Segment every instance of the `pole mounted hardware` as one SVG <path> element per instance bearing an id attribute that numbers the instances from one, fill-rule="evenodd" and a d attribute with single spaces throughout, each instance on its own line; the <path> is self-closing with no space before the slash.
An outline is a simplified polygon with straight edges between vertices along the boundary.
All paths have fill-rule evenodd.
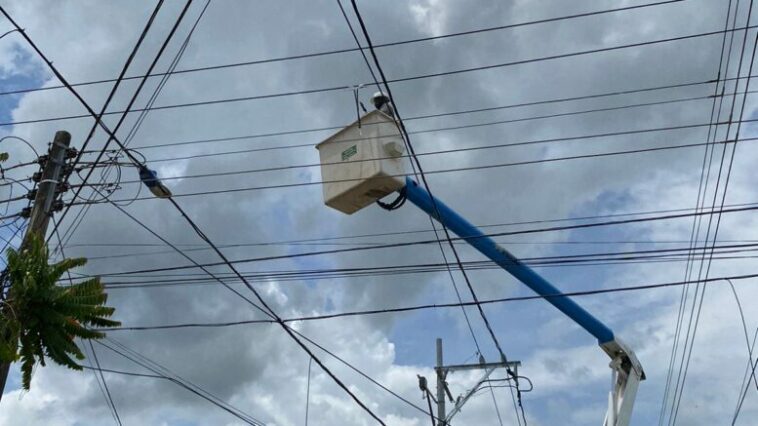
<path id="1" fill-rule="evenodd" d="M 159 198 L 170 198 L 172 195 L 171 191 L 161 182 L 157 175 L 157 172 L 148 168 L 144 164 L 139 167 L 139 175 L 140 179 L 151 192 L 154 195 Z"/>

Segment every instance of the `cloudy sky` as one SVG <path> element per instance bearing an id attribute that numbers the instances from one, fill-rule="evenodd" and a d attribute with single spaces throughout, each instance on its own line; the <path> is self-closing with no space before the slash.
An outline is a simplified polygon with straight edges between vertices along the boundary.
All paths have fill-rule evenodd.
<path id="1" fill-rule="evenodd" d="M 738 125 L 708 126 L 712 122 L 755 118 L 756 103 L 750 97 L 740 114 L 745 81 L 734 82 L 744 52 L 740 76 L 747 76 L 756 30 L 743 41 L 751 1 L 686 0 L 679 2 L 378 48 L 377 55 L 393 93 L 417 153 L 420 159 L 433 193 L 478 226 L 500 233 L 624 218 L 650 217 L 641 212 L 690 212 L 699 204 L 706 206 L 719 205 L 728 172 L 727 205 L 755 204 L 757 150 L 750 139 L 739 143 L 730 168 L 731 145 L 721 168 L 723 144 L 706 148 L 705 142 L 734 138 Z M 415 274 L 285 277 L 273 272 L 437 264 L 444 260 L 437 244 L 293 257 L 297 253 L 434 239 L 429 217 L 409 204 L 391 213 L 372 206 L 348 217 L 323 205 L 316 145 L 334 131 L 290 132 L 348 125 L 357 118 L 352 86 L 373 81 L 336 0 L 278 1 L 211 0 L 193 32 L 176 70 L 251 62 L 337 50 L 348 52 L 171 75 L 155 101 L 155 107 L 264 96 L 260 99 L 155 109 L 127 139 L 140 114 L 130 113 L 116 134 L 147 159 L 199 227 L 232 260 L 285 256 L 277 260 L 236 263 L 273 309 L 284 318 L 457 301 L 454 283 L 465 300 L 472 300 L 461 273 L 442 270 Z M 748 345 L 758 326 L 755 279 L 732 280 L 744 311 L 746 330 L 732 289 L 723 279 L 703 287 L 674 287 L 586 296 L 577 299 L 635 350 L 648 376 L 639 389 L 632 424 L 671 423 L 672 400 L 680 401 L 675 423 L 690 425 L 730 424 L 740 400 L 748 357 Z M 95 349 L 101 368 L 144 374 L 156 374 L 116 352 L 159 365 L 162 373 L 189 382 L 246 417 L 270 425 L 303 425 L 309 400 L 308 425 L 368 425 L 377 423 L 313 363 L 308 390 L 309 357 L 275 324 L 246 324 L 222 327 L 114 331 Z M 110 197 L 137 222 L 109 203 L 73 207 L 58 228 L 66 256 L 87 256 L 91 261 L 78 274 L 103 276 L 119 320 L 127 327 L 222 323 L 264 318 L 257 310 L 197 269 L 110 275 L 191 264 L 136 221 L 203 264 L 220 261 L 168 202 L 142 193 L 135 168 L 122 167 L 120 188 Z M 430 421 L 415 375 L 433 376 L 436 337 L 443 337 L 446 363 L 473 362 L 477 349 L 460 307 L 293 323 L 293 328 L 320 346 L 307 345 L 386 425 L 427 425 Z M 591 336 L 542 299 L 486 305 L 485 312 L 508 358 L 521 361 L 520 374 L 532 380 L 533 390 L 522 395 L 528 425 L 602 424 L 610 386 L 608 360 Z M 7 0 L 1 3 L 71 84 L 116 78 L 157 3 L 153 2 Z M 644 4 L 640 1 L 415 0 L 358 3 L 374 44 L 385 44 Z M 750 210 L 723 214 L 718 229 L 718 245 L 744 245 L 717 253 L 712 262 L 688 261 L 684 250 L 664 258 L 544 265 L 536 269 L 565 292 L 672 282 L 756 273 L 751 244 L 758 240 L 758 221 Z M 56 130 L 67 129 L 80 149 L 94 121 L 90 118 L 43 120 L 88 114 L 17 32 L 0 39 L 0 92 L 54 87 L 0 96 L 0 135 L 21 136 L 43 152 Z M 35 369 L 31 392 L 21 392 L 18 368 L 13 368 L 0 405 L 0 425 L 104 425 L 116 423 L 96 373 L 51 366 Z M 689 248 L 694 224 L 699 248 L 705 244 L 708 222 L 688 217 L 611 226 L 502 236 L 496 239 L 520 258 Z M 102 373 L 123 425 L 238 425 L 244 421 L 167 379 Z M 521 425 L 507 387 L 476 395 L 452 423 L 460 425 Z M 126 75 L 145 74 L 187 2 L 167 0 Z M 534 294 L 501 269 L 472 269 L 467 274 L 480 300 Z M 166 72 L 207 2 L 194 0 L 157 65 L 157 72 Z M 483 357 L 494 362 L 498 353 L 475 307 L 466 310 Z M 93 110 L 100 111 L 113 82 L 76 87 Z M 122 83 L 108 111 L 123 111 L 141 81 L 133 78 Z M 11 154 L 10 164 L 34 160 L 34 153 L 21 143 L 6 138 L 0 147 Z M 748 424 L 758 413 L 758 394 L 749 389 L 736 424 Z M 534 163 L 540 160 L 681 145 L 695 146 L 630 154 Z M 454 396 L 467 391 L 478 375 L 455 373 L 448 379 Z M 143 109 L 161 81 L 151 77 L 134 104 Z M 464 263 L 485 258 L 462 244 L 456 248 Z M 718 76 L 728 78 L 722 103 L 712 97 Z M 98 129 L 87 150 L 100 150 L 109 138 Z M 36 170 L 25 166 L 6 175 L 22 181 Z M 545 58 L 630 44 L 636 46 L 550 59 Z M 365 46 L 351 4 L 343 0 L 349 18 Z M 751 123 L 740 126 L 741 139 L 757 136 Z M 673 389 L 691 347 L 686 379 Z M 500 64 L 511 64 L 442 76 L 428 75 Z M 553 142 L 506 147 L 502 145 L 547 139 Z M 114 128 L 122 114 L 110 114 L 104 122 Z M 242 295 L 253 296 L 240 282 L 229 281 Z M 367 107 L 373 86 L 358 92 Z M 209 271 L 228 277 L 230 269 L 217 265 Z M 0 33 L 13 28 L 7 20 L 0 20 Z M 25 204 L 10 203 L 8 213 L 18 212 Z M 6 226 L 0 235 L 9 239 L 14 227 Z M 680 313 L 683 337 L 675 341 Z M 213 142 L 153 147 L 209 139 Z M 638 43 L 692 36 L 643 46 Z M 671 370 L 672 344 L 678 345 Z M 674 383 L 665 392 L 670 370 Z M 722 116 L 711 119 L 714 105 Z M 100 169 L 89 182 L 100 182 Z"/>

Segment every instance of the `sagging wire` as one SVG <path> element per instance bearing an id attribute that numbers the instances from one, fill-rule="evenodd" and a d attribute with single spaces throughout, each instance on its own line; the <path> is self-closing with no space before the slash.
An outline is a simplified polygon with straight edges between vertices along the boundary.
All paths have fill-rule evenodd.
<path id="1" fill-rule="evenodd" d="M 100 199 L 95 199 L 91 197 L 86 199 L 80 195 L 76 195 L 72 200 L 80 200 L 88 203 L 111 202 L 125 208 L 141 197 L 142 185 L 138 185 L 136 194 L 125 201 L 114 201 L 110 199 L 110 195 L 123 188 L 123 166 L 136 167 L 140 172 L 140 178 L 147 168 L 145 165 L 147 161 L 146 157 L 139 151 L 132 149 L 127 149 L 131 155 L 136 158 L 141 158 L 139 167 L 130 161 L 125 161 L 125 157 L 124 150 L 110 150 L 106 151 L 107 159 L 96 163 L 90 162 L 80 162 L 78 167 L 73 170 L 83 182 L 85 177 L 80 173 L 86 169 L 97 168 L 101 169 L 100 174 L 100 184 L 84 184 L 72 185 L 71 187 L 87 186 L 99 189 L 91 195 L 99 195 Z M 108 180 L 110 171 L 114 169 L 116 174 L 112 182 L 105 182 Z M 134 181 L 126 181 L 129 183 Z"/>

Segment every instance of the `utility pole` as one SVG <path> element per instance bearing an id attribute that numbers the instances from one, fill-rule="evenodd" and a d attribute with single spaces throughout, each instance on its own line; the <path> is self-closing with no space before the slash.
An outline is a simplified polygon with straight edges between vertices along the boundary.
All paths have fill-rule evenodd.
<path id="1" fill-rule="evenodd" d="M 60 181 L 61 172 L 66 160 L 71 138 L 70 134 L 66 131 L 57 131 L 48 152 L 48 156 L 41 176 L 29 219 L 29 223 L 20 248 L 21 252 L 28 244 L 32 235 L 36 234 L 43 238 L 45 237 L 50 218 L 53 212 L 53 207 Z M 0 400 L 4 390 L 9 370 L 10 363 L 1 363 L 0 368 Z M 2 315 L 11 315 L 6 305 L 3 304 Z M 7 292 L 12 293 L 12 286 Z"/>
<path id="2" fill-rule="evenodd" d="M 487 363 L 480 354 L 479 364 L 444 365 L 442 339 L 436 338 L 436 364 L 435 371 L 437 379 L 436 396 L 438 426 L 449 426 L 452 418 L 460 411 L 463 406 L 479 389 L 483 384 L 487 382 L 491 374 L 498 368 L 506 368 L 512 370 L 517 377 L 518 373 L 518 367 L 522 364 L 518 361 L 504 361 L 491 363 Z M 448 374 L 457 371 L 464 371 L 467 370 L 484 370 L 484 375 L 471 389 L 456 399 L 454 399 L 448 387 L 447 380 Z M 455 404 L 449 415 L 446 411 L 446 396 L 450 402 Z"/>
<path id="3" fill-rule="evenodd" d="M 445 417 L 446 419 L 445 394 L 447 389 L 446 374 L 442 368 L 443 366 L 443 352 L 442 339 L 437 337 L 436 342 L 436 366 L 435 370 L 437 379 L 437 385 L 436 389 L 437 393 L 437 417 L 440 423 L 439 426 L 446 426 Z"/>

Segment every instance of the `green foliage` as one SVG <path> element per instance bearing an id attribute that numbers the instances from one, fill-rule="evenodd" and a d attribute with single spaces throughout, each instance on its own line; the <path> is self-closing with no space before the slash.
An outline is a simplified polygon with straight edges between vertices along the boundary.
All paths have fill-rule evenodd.
<path id="1" fill-rule="evenodd" d="M 114 312 L 114 308 L 105 306 L 107 295 L 98 277 L 69 286 L 61 286 L 57 284 L 66 271 L 86 264 L 86 258 L 65 259 L 53 265 L 48 265 L 48 250 L 42 239 L 36 235 L 30 237 L 29 244 L 20 252 L 10 249 L 7 254 L 8 266 L 7 276 L 10 282 L 10 289 L 0 317 L 0 361 L 7 362 L 21 361 L 22 383 L 25 390 L 30 388 L 32 368 L 37 361 L 44 367 L 46 357 L 61 365 L 77 370 L 83 369 L 74 359 L 83 361 L 84 355 L 74 342 L 74 338 L 89 339 L 99 339 L 106 335 L 102 332 L 92 330 L 88 327 L 108 327 L 117 326 L 121 323 L 108 319 Z"/>
<path id="2" fill-rule="evenodd" d="M 9 158 L 9 153 L 5 152 L 0 152 L 0 162 L 4 162 L 8 160 Z"/>

